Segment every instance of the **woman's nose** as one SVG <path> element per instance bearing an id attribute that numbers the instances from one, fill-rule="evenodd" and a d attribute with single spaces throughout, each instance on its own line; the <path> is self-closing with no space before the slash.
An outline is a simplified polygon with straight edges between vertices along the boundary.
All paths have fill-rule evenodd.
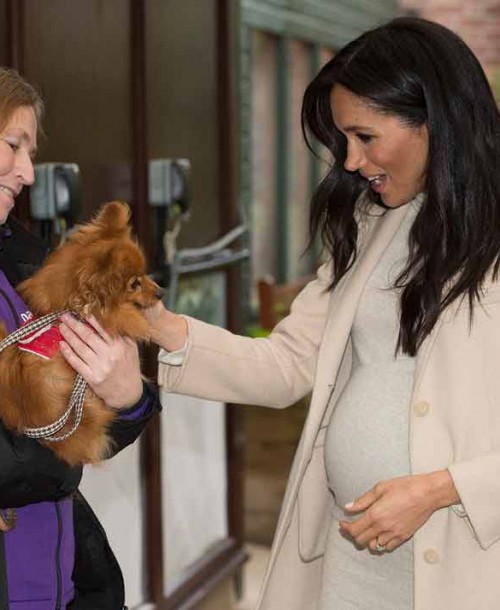
<path id="1" fill-rule="evenodd" d="M 34 168 L 33 161 L 29 155 L 27 155 L 18 163 L 18 174 L 22 181 L 23 185 L 32 185 L 35 180 L 35 173 Z"/>
<path id="2" fill-rule="evenodd" d="M 358 171 L 363 165 L 363 157 L 362 151 L 359 147 L 352 143 L 348 143 L 347 148 L 347 154 L 346 158 L 344 162 L 344 167 L 346 171 L 353 172 Z"/>

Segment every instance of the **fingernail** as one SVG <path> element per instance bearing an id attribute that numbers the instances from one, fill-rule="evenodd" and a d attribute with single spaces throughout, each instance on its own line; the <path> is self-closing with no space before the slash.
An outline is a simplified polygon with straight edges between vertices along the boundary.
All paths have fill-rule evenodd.
<path id="1" fill-rule="evenodd" d="M 345 507 L 348 511 L 349 510 L 354 507 L 354 502 L 350 502 L 346 504 L 345 503 Z"/>

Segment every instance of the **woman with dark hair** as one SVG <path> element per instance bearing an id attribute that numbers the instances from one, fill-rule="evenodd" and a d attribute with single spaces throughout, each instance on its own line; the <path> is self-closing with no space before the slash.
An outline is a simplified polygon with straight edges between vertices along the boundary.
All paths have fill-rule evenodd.
<path id="1" fill-rule="evenodd" d="M 412 610 L 489 610 L 500 606 L 500 379 L 497 371 L 500 356 L 500 116 L 481 66 L 462 40 L 443 26 L 416 18 L 400 18 L 365 34 L 346 46 L 315 77 L 305 92 L 302 116 L 306 139 L 315 138 L 332 154 L 332 166 L 312 199 L 311 234 L 321 233 L 329 259 L 295 301 L 290 314 L 267 339 L 248 339 L 159 308 L 150 312 L 161 347 L 159 382 L 170 391 L 225 401 L 283 407 L 312 391 L 310 410 L 293 465 L 258 609 L 263 610 Z"/>

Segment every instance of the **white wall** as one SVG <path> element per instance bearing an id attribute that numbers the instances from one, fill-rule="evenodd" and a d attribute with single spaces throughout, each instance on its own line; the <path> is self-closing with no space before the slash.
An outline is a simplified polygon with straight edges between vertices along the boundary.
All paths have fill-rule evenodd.
<path id="1" fill-rule="evenodd" d="M 81 490 L 100 520 L 108 536 L 110 543 L 123 571 L 126 591 L 126 604 L 131 608 L 139 607 L 145 601 L 144 570 L 144 516 L 139 465 L 139 454 L 140 446 L 138 441 L 121 452 L 112 459 L 96 466 L 86 466 L 84 473 Z"/>
<path id="2" fill-rule="evenodd" d="M 163 392 L 161 396 L 163 407 L 161 422 L 161 442 L 163 450 L 161 458 L 162 478 L 163 516 L 164 579 L 166 595 L 191 564 L 202 557 L 217 542 L 227 537 L 227 489 L 225 423 L 225 409 L 222 404 L 189 397 L 170 394 Z"/>

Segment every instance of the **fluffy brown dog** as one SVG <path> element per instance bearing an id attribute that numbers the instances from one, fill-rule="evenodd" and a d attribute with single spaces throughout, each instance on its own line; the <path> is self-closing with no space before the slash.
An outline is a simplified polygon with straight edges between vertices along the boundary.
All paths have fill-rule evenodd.
<path id="1" fill-rule="evenodd" d="M 156 303 L 160 296 L 159 288 L 146 274 L 145 258 L 137 243 L 131 238 L 129 222 L 130 211 L 126 203 L 112 202 L 103 206 L 95 219 L 72 233 L 66 242 L 51 254 L 41 269 L 29 279 L 19 285 L 18 290 L 29 306 L 35 317 L 64 310 L 71 310 L 83 316 L 93 315 L 111 336 L 124 335 L 136 340 L 149 340 L 149 326 L 141 310 Z M 46 426 L 57 420 L 67 409 L 75 377 L 75 373 L 59 352 L 49 360 L 20 350 L 16 344 L 5 349 L 0 356 L 0 417 L 7 427 L 21 433 L 27 428 Z M 116 414 L 87 388 L 82 421 L 75 432 L 64 441 L 52 442 L 41 440 L 61 458 L 70 464 L 97 462 L 108 454 L 110 441 L 107 431 Z M 73 416 L 56 435 L 62 435 L 72 427 Z M 3 326 L 0 330 L 0 340 L 7 336 Z"/>

